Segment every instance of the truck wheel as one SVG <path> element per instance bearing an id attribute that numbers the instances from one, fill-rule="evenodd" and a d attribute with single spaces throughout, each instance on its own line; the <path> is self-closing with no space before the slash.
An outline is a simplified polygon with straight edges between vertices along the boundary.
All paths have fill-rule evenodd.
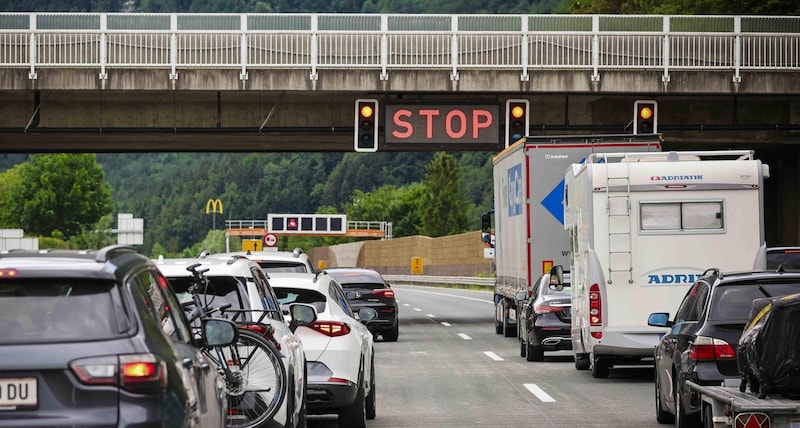
<path id="1" fill-rule="evenodd" d="M 706 402 L 703 406 L 703 428 L 714 428 L 715 426 L 713 419 L 713 409 L 711 405 Z"/>
<path id="2" fill-rule="evenodd" d="M 495 325 L 495 333 L 499 335 L 499 334 L 503 334 L 503 326 L 501 322 L 497 322 L 496 320 Z"/>
<path id="3" fill-rule="evenodd" d="M 520 357 L 526 357 L 527 353 L 527 345 L 525 341 L 521 340 L 520 341 Z"/>
<path id="4" fill-rule="evenodd" d="M 591 369 L 593 378 L 606 378 L 609 376 L 610 368 L 610 362 L 605 359 L 595 355 L 592 359 Z"/>
<path id="5" fill-rule="evenodd" d="M 590 360 L 588 354 L 576 354 L 574 358 L 575 358 L 575 368 L 578 370 L 589 370 L 591 365 Z"/>
<path id="6" fill-rule="evenodd" d="M 504 322 L 504 337 L 516 337 L 517 335 L 516 328 L 512 328 L 508 323 Z"/>

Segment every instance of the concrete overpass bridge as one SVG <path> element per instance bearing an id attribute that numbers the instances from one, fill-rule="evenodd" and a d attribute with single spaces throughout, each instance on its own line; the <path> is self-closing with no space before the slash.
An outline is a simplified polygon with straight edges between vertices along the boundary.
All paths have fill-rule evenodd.
<path id="1" fill-rule="evenodd" d="M 507 98 L 530 100 L 531 112 L 529 135 L 630 132 L 634 99 L 653 99 L 659 102 L 658 130 L 665 134 L 667 144 L 778 144 L 795 142 L 800 125 L 800 17 L 724 16 L 544 15 L 440 15 L 4 13 L 0 15 L 0 150 L 8 152 L 69 151 L 353 151 L 354 100 L 373 97 L 384 105 L 495 105 L 498 124 Z M 503 147 L 501 133 L 481 142 L 437 140 L 398 145 L 381 138 L 379 150 L 495 150 Z M 387 129 L 387 119 L 381 116 L 381 129 Z"/>

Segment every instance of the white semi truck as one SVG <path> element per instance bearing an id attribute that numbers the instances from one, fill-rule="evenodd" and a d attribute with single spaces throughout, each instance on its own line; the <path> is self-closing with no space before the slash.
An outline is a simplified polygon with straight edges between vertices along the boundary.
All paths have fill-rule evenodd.
<path id="1" fill-rule="evenodd" d="M 563 227 L 564 219 L 563 194 L 564 172 L 571 164 L 580 162 L 593 153 L 628 151 L 661 151 L 661 135 L 606 135 L 527 137 L 510 146 L 495 157 L 493 162 L 494 192 L 494 210 L 483 214 L 481 219 L 482 237 L 485 244 L 494 248 L 496 279 L 494 291 L 496 333 L 518 338 L 517 314 L 522 302 L 518 300 L 521 292 L 529 297 L 533 284 L 554 266 L 568 266 L 570 259 L 569 237 Z"/>
<path id="2" fill-rule="evenodd" d="M 768 176 L 768 167 L 753 157 L 753 152 L 745 150 L 653 153 L 604 153 L 591 155 L 585 162 L 573 164 L 565 173 L 565 225 L 569 238 L 572 308 L 571 332 L 575 366 L 578 370 L 591 370 L 594 377 L 604 379 L 615 365 L 653 364 L 654 349 L 665 330 L 646 325 L 648 314 L 655 312 L 672 312 L 677 308 L 687 289 L 708 268 L 715 267 L 727 271 L 750 270 L 758 253 L 765 249 L 764 236 L 763 180 Z"/>

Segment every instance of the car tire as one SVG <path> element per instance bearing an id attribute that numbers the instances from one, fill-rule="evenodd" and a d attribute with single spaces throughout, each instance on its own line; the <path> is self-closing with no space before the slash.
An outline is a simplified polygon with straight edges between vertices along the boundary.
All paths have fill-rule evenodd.
<path id="1" fill-rule="evenodd" d="M 655 393 L 655 399 L 656 419 L 658 423 L 663 424 L 673 424 L 675 420 L 674 416 L 668 412 L 664 410 L 663 406 L 662 397 L 661 399 L 662 393 L 661 388 L 657 373 L 658 368 L 656 366 L 655 385 L 654 389 Z"/>
<path id="2" fill-rule="evenodd" d="M 340 409 L 338 416 L 338 424 L 339 428 L 366 428 L 366 400 L 364 388 L 361 385 L 360 381 L 355 401 L 351 405 Z"/>
<path id="3" fill-rule="evenodd" d="M 711 405 L 712 404 L 704 403 L 702 413 L 703 411 L 703 416 L 702 420 L 703 424 L 703 428 L 714 428 L 715 426 L 713 419 L 713 409 Z"/>
<path id="4" fill-rule="evenodd" d="M 605 359 L 595 355 L 591 359 L 591 370 L 593 378 L 608 378 L 610 371 L 610 363 Z"/>
<path id="5" fill-rule="evenodd" d="M 574 356 L 575 362 L 575 368 L 578 370 L 590 370 L 591 364 L 588 354 L 577 354 Z"/>
<path id="6" fill-rule="evenodd" d="M 527 353 L 527 344 L 524 340 L 520 340 L 520 357 L 526 357 Z"/>
<path id="7" fill-rule="evenodd" d="M 675 428 L 699 428 L 700 425 L 699 414 L 695 413 L 690 415 L 686 413 L 680 396 L 679 386 L 676 381 L 674 388 L 675 424 Z"/>
<path id="8" fill-rule="evenodd" d="M 542 347 L 532 346 L 528 341 L 526 352 L 526 360 L 530 362 L 531 361 L 544 361 L 544 351 Z"/>
<path id="9" fill-rule="evenodd" d="M 392 328 L 381 333 L 382 336 L 384 341 L 392 342 L 396 342 L 398 340 L 399 334 L 399 321 L 398 321 L 393 328 Z"/>
<path id="10" fill-rule="evenodd" d="M 366 399 L 365 407 L 366 406 L 365 412 L 367 420 L 372 420 L 376 418 L 376 398 L 375 375 L 374 363 L 373 361 L 371 370 L 370 381 L 370 392 Z"/>

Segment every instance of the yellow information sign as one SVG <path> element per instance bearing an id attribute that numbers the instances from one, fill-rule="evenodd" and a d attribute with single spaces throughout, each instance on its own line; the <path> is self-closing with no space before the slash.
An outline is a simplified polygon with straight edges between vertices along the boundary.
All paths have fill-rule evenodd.
<path id="1" fill-rule="evenodd" d="M 242 240 L 242 251 L 262 251 L 262 242 L 259 238 L 258 240 Z"/>
<path id="2" fill-rule="evenodd" d="M 318 260 L 317 264 L 318 269 L 323 269 L 327 268 L 327 264 L 326 260 Z"/>
<path id="3" fill-rule="evenodd" d="M 412 257 L 411 264 L 411 273 L 414 274 L 422 274 L 423 272 L 423 259 L 420 257 Z"/>

